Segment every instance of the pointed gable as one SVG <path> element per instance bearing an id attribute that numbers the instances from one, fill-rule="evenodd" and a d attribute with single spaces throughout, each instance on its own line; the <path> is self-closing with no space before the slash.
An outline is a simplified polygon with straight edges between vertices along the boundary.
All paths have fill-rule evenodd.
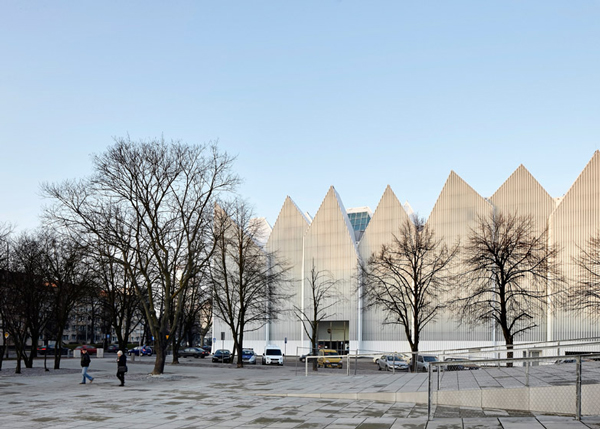
<path id="1" fill-rule="evenodd" d="M 354 237 L 354 232 L 341 199 L 333 187 L 331 186 L 304 237 L 304 271 L 303 281 L 310 276 L 310 272 L 314 262 L 316 270 L 322 273 L 328 273 L 337 283 L 337 291 L 348 300 L 341 300 L 337 297 L 324 305 L 332 304 L 327 313 L 335 316 L 336 320 L 343 320 L 352 321 L 349 326 L 350 335 L 356 335 L 356 318 L 354 312 L 356 308 L 356 274 L 358 258 L 358 252 Z"/>
<path id="2" fill-rule="evenodd" d="M 428 219 L 427 223 L 431 226 L 437 237 L 444 237 L 448 242 L 453 242 L 458 238 L 462 239 L 468 236 L 469 230 L 474 224 L 479 215 L 484 216 L 488 214 L 492 206 L 452 170 L 444 186 Z"/>
<path id="3" fill-rule="evenodd" d="M 398 233 L 400 227 L 409 217 L 402 205 L 388 184 L 381 198 L 370 222 L 359 244 L 359 250 L 362 260 L 366 262 L 372 253 L 378 251 L 382 245 L 391 243 L 394 234 Z"/>
<path id="4" fill-rule="evenodd" d="M 295 242 L 294 247 L 298 245 L 302 246 L 302 239 L 309 225 L 309 221 L 291 198 L 290 196 L 287 196 L 281 209 L 271 233 L 268 242 L 268 248 L 272 251 L 278 251 L 288 242 Z"/>
<path id="5" fill-rule="evenodd" d="M 331 186 L 316 214 L 307 232 L 307 239 L 310 240 L 314 237 L 326 238 L 322 235 L 326 233 L 329 235 L 329 240 L 335 240 L 335 245 L 348 244 L 356 249 L 354 238 L 354 230 L 348 217 L 344 206 L 339 195 L 333 186 Z"/>
<path id="6" fill-rule="evenodd" d="M 556 205 L 555 201 L 523 165 L 520 165 L 493 195 L 490 200 L 493 206 L 501 212 L 506 213 L 522 215 L 532 215 L 536 223 L 536 227 L 541 231 L 547 226 L 548 220 Z"/>

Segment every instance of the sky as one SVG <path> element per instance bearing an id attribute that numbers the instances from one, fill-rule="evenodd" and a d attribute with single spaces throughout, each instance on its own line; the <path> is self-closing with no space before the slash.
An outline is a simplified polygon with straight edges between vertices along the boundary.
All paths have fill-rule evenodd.
<path id="1" fill-rule="evenodd" d="M 92 171 L 91 155 L 103 153 L 118 138 L 179 140 L 193 145 L 218 141 L 220 149 L 236 157 L 234 168 L 244 181 L 238 192 L 252 205 L 257 216 L 265 217 L 273 226 L 287 195 L 313 217 L 331 185 L 337 190 L 346 208 L 368 205 L 374 211 L 387 185 L 421 216 L 428 217 L 451 171 L 455 172 L 483 197 L 490 197 L 522 163 L 554 198 L 566 193 L 600 145 L 600 2 L 596 0 L 383 1 L 315 0 L 289 1 L 254 0 L 192 1 L 35 1 L 0 0 L 0 223 L 10 223 L 23 230 L 36 228 L 44 206 L 52 203 L 41 196 L 40 185 L 87 177 Z"/>

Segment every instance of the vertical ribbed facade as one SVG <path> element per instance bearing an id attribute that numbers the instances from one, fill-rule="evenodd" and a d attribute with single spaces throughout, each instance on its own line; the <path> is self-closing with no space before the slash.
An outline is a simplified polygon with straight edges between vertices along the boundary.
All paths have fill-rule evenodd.
<path id="1" fill-rule="evenodd" d="M 355 239 L 355 234 L 340 197 L 333 187 L 330 188 L 305 235 L 304 240 L 304 274 L 303 279 L 309 278 L 313 262 L 317 271 L 328 272 L 337 283 L 337 289 L 340 295 L 330 302 L 334 304 L 327 312 L 332 315 L 328 320 L 333 321 L 347 321 L 348 339 L 354 349 L 359 336 L 357 331 L 358 321 L 358 309 L 357 290 L 358 254 Z M 304 300 L 304 305 L 311 305 L 308 299 Z"/>
<path id="2" fill-rule="evenodd" d="M 447 180 L 427 222 L 435 234 L 435 238 L 444 240 L 449 247 L 458 242 L 466 242 L 470 229 L 475 226 L 478 216 L 488 216 L 492 209 L 491 204 L 482 197 L 452 170 Z M 492 326 L 479 326 L 473 327 L 461 326 L 454 315 L 448 309 L 440 314 L 435 323 L 430 323 L 425 329 L 421 338 L 424 343 L 429 343 L 429 347 L 438 349 L 459 347 L 459 343 L 467 341 L 494 342 L 494 335 Z M 455 297 L 455 291 L 450 291 L 441 301 L 446 302 Z"/>
<path id="3" fill-rule="evenodd" d="M 285 313 L 280 320 L 270 324 L 261 334 L 263 340 L 268 338 L 268 342 L 278 345 L 284 350 L 284 341 L 287 337 L 290 350 L 295 350 L 295 347 L 300 346 L 303 334 L 301 324 L 293 315 L 294 306 L 301 307 L 302 290 L 303 244 L 304 236 L 309 226 L 308 220 L 289 196 L 285 201 L 274 226 L 266 247 L 268 252 L 274 254 L 278 261 L 289 267 L 288 276 L 289 283 L 286 285 L 292 295 L 290 299 L 286 301 Z"/>
<path id="4" fill-rule="evenodd" d="M 524 166 L 522 164 L 489 199 L 497 213 L 514 214 L 521 216 L 531 216 L 535 224 L 535 234 L 539 236 L 548 226 L 549 218 L 556 207 L 556 203 Z M 545 341 L 547 337 L 547 310 L 536 322 L 536 327 L 519 336 L 519 340 L 526 342 Z M 501 338 L 501 334 L 499 330 L 496 337 Z"/>
<path id="5" fill-rule="evenodd" d="M 550 218 L 551 241 L 561 247 L 560 258 L 565 276 L 567 280 L 567 289 L 570 289 L 580 274 L 572 262 L 573 258 L 577 256 L 580 248 L 585 246 L 588 239 L 600 230 L 600 152 L 596 151 L 592 158 L 566 194 Z M 562 339 L 578 337 L 599 336 L 600 330 L 597 321 L 592 320 L 584 314 L 567 312 L 558 309 L 552 313 L 551 324 L 552 339 Z"/>
<path id="6" fill-rule="evenodd" d="M 385 244 L 391 243 L 393 236 L 412 212 L 408 204 L 404 207 L 388 185 L 364 233 L 355 234 L 339 194 L 331 186 L 312 222 L 287 196 L 267 243 L 267 249 L 289 264 L 294 294 L 287 304 L 290 311 L 294 305 L 305 307 L 310 304 L 305 297 L 306 281 L 313 263 L 318 271 L 329 272 L 338 283 L 341 298 L 329 312 L 330 316 L 319 328 L 319 341 L 336 340 L 327 328 L 344 332 L 335 334 L 354 350 L 369 351 L 409 351 L 402 326 L 383 324 L 386 315 L 376 309 L 364 309 L 361 302 L 357 264 L 359 260 L 365 262 Z M 427 221 L 437 237 L 451 246 L 457 242 L 466 243 L 471 228 L 475 227 L 478 216 L 487 217 L 491 212 L 532 216 L 539 232 L 549 227 L 548 243 L 560 246 L 559 261 L 567 282 L 560 290 L 568 292 L 579 275 L 572 261 L 590 237 L 600 231 L 600 152 L 596 151 L 577 179 L 562 199 L 552 198 L 524 166 L 520 165 L 490 198 L 485 199 L 452 170 Z M 444 310 L 437 320 L 426 327 L 421 337 L 421 350 L 435 350 L 462 347 L 473 347 L 504 342 L 502 335 L 494 331 L 493 323 L 475 327 L 460 325 L 451 310 Z M 518 342 L 564 339 L 600 335 L 598 324 L 585 315 L 561 310 L 550 300 L 545 312 L 536 322 L 538 327 L 515 340 Z M 288 338 L 287 352 L 292 353 L 309 345 L 301 324 L 291 313 L 253 333 L 246 333 L 247 345 L 260 351 L 268 340 L 284 348 L 283 339 Z M 218 339 L 224 325 L 216 322 L 214 331 Z M 449 300 L 456 296 L 457 290 L 452 290 L 442 299 Z M 557 290 L 550 278 L 548 285 L 550 292 Z"/>
<path id="7" fill-rule="evenodd" d="M 383 245 L 390 245 L 394 235 L 398 234 L 400 228 L 409 218 L 402 205 L 392 190 L 388 185 L 381 199 L 365 232 L 362 237 L 358 247 L 362 261 L 366 263 L 372 254 L 379 251 Z M 363 342 L 361 350 L 376 351 L 385 349 L 386 343 L 396 342 L 395 350 L 399 350 L 405 341 L 404 328 L 397 324 L 384 324 L 385 314 L 379 309 L 375 308 L 363 309 L 362 334 Z"/>

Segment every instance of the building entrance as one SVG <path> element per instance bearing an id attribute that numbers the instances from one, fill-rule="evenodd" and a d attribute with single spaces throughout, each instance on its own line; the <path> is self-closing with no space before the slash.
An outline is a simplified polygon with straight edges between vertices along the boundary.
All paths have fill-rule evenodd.
<path id="1" fill-rule="evenodd" d="M 347 354 L 349 349 L 349 321 L 345 320 L 343 321 L 320 321 L 318 328 L 318 345 L 319 349 L 330 349 L 338 351 L 339 354 Z"/>

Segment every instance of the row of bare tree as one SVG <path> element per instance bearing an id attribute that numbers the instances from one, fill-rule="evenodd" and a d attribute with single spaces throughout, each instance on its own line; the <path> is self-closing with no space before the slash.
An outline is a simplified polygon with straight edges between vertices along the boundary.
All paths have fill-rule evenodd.
<path id="1" fill-rule="evenodd" d="M 25 312 L 14 320 L 35 341 L 46 311 L 54 315 L 57 345 L 62 337 L 60 315 L 68 315 L 77 301 L 90 296 L 100 297 L 122 348 L 138 321 L 142 319 L 154 339 L 156 358 L 153 374 L 163 373 L 167 349 L 172 345 L 176 364 L 178 345 L 190 341 L 191 328 L 199 320 L 210 321 L 213 314 L 222 319 L 232 332 L 238 366 L 242 366 L 243 333 L 258 328 L 280 316 L 294 289 L 285 261 L 265 249 L 264 231 L 245 202 L 233 196 L 240 179 L 232 172 L 233 159 L 214 144 L 190 145 L 164 139 L 134 142 L 128 138 L 119 139 L 102 154 L 93 157 L 93 174 L 86 179 L 42 186 L 43 194 L 53 202 L 44 214 L 44 231 L 39 240 L 43 255 L 44 275 L 31 274 L 57 303 L 31 311 L 41 321 L 28 321 Z M 386 322 L 403 325 L 411 350 L 418 351 L 421 332 L 449 306 L 467 323 L 476 324 L 494 320 L 510 346 L 517 336 L 533 328 L 550 297 L 557 302 L 563 281 L 556 259 L 558 249 L 548 245 L 547 231 L 539 232 L 530 217 L 497 213 L 487 218 L 480 218 L 465 243 L 448 244 L 435 237 L 434 231 L 421 219 L 406 222 L 390 242 L 360 266 L 359 292 L 367 305 L 380 308 L 387 315 Z M 338 296 L 334 277 L 314 265 L 305 282 L 312 291 L 304 294 L 310 302 L 292 311 L 303 324 L 315 350 L 318 323 L 334 315 L 328 313 Z M 17 314 L 11 306 L 26 308 L 28 304 L 10 301 L 22 280 L 26 258 L 20 261 L 15 250 L 10 258 L 4 258 L 0 249 L 1 260 L 12 261 L 4 272 L 6 281 L 2 282 L 0 314 L 6 327 L 11 314 Z M 598 307 L 598 251 L 600 239 L 595 239 L 577 262 L 591 274 L 578 284 L 590 294 L 578 293 Z M 584 301 L 564 300 L 585 309 Z M 66 291 L 69 287 L 77 290 L 72 298 Z M 29 240 L 23 235 L 23 247 Z"/>
<path id="2" fill-rule="evenodd" d="M 489 216 L 480 216 L 468 235 L 466 242 L 451 245 L 436 237 L 434 231 L 421 219 L 407 221 L 393 237 L 391 244 L 384 246 L 362 265 L 362 292 L 368 305 L 384 310 L 386 323 L 402 325 L 412 352 L 418 352 L 421 335 L 425 327 L 436 320 L 446 308 L 462 323 L 471 326 L 484 324 L 500 330 L 509 350 L 520 335 L 536 327 L 541 319 L 547 312 L 560 309 L 570 311 L 587 310 L 594 318 L 600 312 L 600 232 L 589 240 L 572 262 L 578 269 L 579 277 L 566 281 L 558 258 L 559 248 L 549 243 L 547 229 L 538 228 L 531 216 L 491 212 Z"/>

